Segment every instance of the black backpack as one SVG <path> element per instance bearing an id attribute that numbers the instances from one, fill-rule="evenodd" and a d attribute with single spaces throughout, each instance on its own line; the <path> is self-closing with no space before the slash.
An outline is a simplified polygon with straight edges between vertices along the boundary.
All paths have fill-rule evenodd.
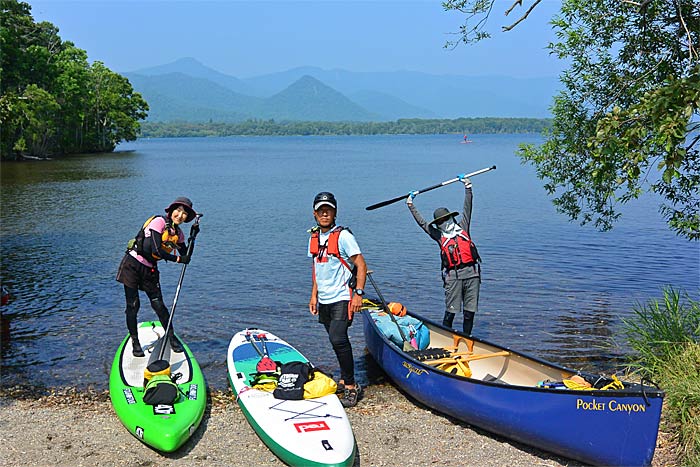
<path id="1" fill-rule="evenodd" d="M 304 399 L 304 384 L 311 379 L 314 369 L 309 362 L 293 361 L 285 363 L 281 366 L 281 373 L 278 381 L 277 388 L 273 391 L 273 396 L 278 399 L 291 400 L 300 400 Z"/>
<path id="2" fill-rule="evenodd" d="M 173 405 L 179 396 L 179 387 L 166 375 L 156 375 L 150 379 L 145 388 L 143 399 L 143 403 L 150 405 Z"/>
<path id="3" fill-rule="evenodd" d="M 144 389 L 143 403 L 150 405 L 173 405 L 179 396 L 179 389 L 176 382 L 181 376 L 179 373 L 172 377 L 170 374 L 170 365 L 168 361 L 164 360 L 157 360 L 152 362 L 147 366 L 146 377 L 144 381 Z"/>

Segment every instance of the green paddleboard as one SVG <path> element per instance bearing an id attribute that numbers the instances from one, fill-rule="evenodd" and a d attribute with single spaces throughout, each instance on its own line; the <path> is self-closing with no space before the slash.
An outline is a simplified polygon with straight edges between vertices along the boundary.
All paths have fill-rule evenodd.
<path id="1" fill-rule="evenodd" d="M 173 404 L 149 405 L 143 402 L 144 390 L 144 371 L 150 362 L 158 359 L 160 347 L 166 339 L 161 339 L 166 332 L 158 321 L 139 323 L 139 339 L 145 353 L 145 357 L 133 357 L 132 352 L 131 339 L 127 336 L 120 345 L 115 356 L 110 375 L 110 397 L 117 416 L 130 433 L 146 444 L 160 451 L 171 452 L 183 445 L 195 431 L 201 422 L 206 406 L 206 387 L 203 374 L 198 364 L 187 346 L 183 344 L 184 352 L 178 353 L 172 351 L 168 342 L 162 358 L 170 362 L 171 376 L 175 377 L 179 390 L 179 396 Z"/>

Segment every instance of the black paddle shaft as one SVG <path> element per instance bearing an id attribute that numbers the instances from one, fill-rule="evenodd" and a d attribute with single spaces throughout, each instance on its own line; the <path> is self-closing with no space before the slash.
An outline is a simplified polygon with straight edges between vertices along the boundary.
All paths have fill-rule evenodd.
<path id="1" fill-rule="evenodd" d="M 165 350 L 165 341 L 172 326 L 175 310 L 187 266 L 187 264 L 183 264 L 182 267 L 173 302 L 169 316 L 168 323 L 165 334 L 163 343 L 160 350 L 158 359 L 162 361 Z M 203 215 L 203 213 L 198 213 L 195 217 L 194 223 L 190 231 L 190 235 L 188 240 L 187 257 L 191 256 L 194 247 L 195 239 L 199 231 L 199 225 L 200 219 Z"/>
<path id="2" fill-rule="evenodd" d="M 372 210 L 392 204 L 399 201 L 407 198 L 412 193 L 407 193 L 407 194 L 396 197 L 389 200 L 383 201 L 372 205 L 365 208 L 367 210 Z M 427 192 L 455 182 L 461 179 L 460 177 L 456 177 L 435 185 L 415 191 L 415 194 Z M 465 179 L 466 178 L 470 177 L 496 169 L 495 164 L 491 167 L 486 168 L 464 175 Z"/>
<path id="3" fill-rule="evenodd" d="M 391 319 L 397 327 L 403 342 L 406 343 L 408 342 L 399 324 L 396 320 L 393 314 L 389 308 L 387 303 L 383 297 L 379 289 L 374 280 L 370 271 L 367 271 L 366 275 L 370 280 L 373 287 L 377 293 L 384 308 L 384 309 L 389 315 Z"/>

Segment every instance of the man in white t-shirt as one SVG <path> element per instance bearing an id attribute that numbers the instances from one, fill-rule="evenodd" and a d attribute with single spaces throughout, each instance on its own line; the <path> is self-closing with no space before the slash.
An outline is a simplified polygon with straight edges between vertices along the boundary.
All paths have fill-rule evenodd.
<path id="1" fill-rule="evenodd" d="M 312 230 L 307 254 L 313 259 L 313 280 L 309 310 L 324 325 L 340 366 L 340 375 L 339 388 L 343 391 L 341 401 L 345 407 L 352 407 L 356 405 L 361 393 L 361 386 L 355 381 L 352 349 L 347 330 L 352 322 L 353 314 L 361 310 L 367 269 L 365 261 L 353 234 L 349 229 L 336 225 L 337 203 L 333 194 L 328 192 L 321 192 L 314 198 L 313 207 L 317 225 Z"/>

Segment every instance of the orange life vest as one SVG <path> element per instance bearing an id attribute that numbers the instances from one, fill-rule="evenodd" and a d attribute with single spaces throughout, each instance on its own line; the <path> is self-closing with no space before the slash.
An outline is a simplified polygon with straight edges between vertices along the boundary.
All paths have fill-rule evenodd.
<path id="1" fill-rule="evenodd" d="M 314 258 L 324 253 L 324 248 L 326 254 L 340 258 L 339 247 L 339 237 L 344 227 L 340 226 L 336 226 L 331 230 L 326 245 L 320 245 L 320 229 L 317 228 L 312 230 L 310 248 L 310 252 Z"/>
<path id="2" fill-rule="evenodd" d="M 340 255 L 339 248 L 339 237 L 342 231 L 348 229 L 342 226 L 336 226 L 331 231 L 325 245 L 321 245 L 320 240 L 320 229 L 316 228 L 312 229 L 311 233 L 310 252 L 313 258 L 313 263 L 314 267 L 313 272 L 315 282 L 315 265 L 317 256 L 324 257 L 323 255 L 336 257 L 352 274 L 351 283 L 355 278 L 356 268 L 350 266 L 346 260 Z"/>
<path id="3" fill-rule="evenodd" d="M 135 249 L 139 255 L 149 260 L 162 260 L 157 254 L 157 252 L 151 252 L 151 255 L 148 255 L 144 247 L 145 235 L 145 230 L 156 217 L 163 217 L 165 220 L 165 228 L 161 235 L 161 248 L 170 254 L 177 246 L 179 239 L 179 231 L 178 227 L 172 228 L 169 220 L 164 216 L 155 215 L 148 218 L 137 234 L 135 238 L 128 243 L 127 250 Z"/>

